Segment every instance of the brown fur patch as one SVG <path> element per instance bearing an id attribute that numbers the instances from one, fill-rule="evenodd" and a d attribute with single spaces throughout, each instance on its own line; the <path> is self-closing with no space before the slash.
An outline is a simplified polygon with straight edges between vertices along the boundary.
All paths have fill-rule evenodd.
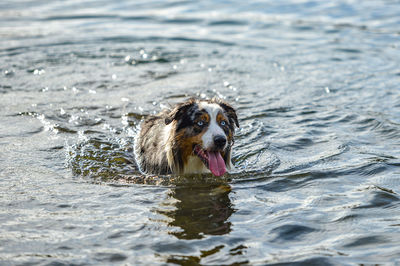
<path id="1" fill-rule="evenodd" d="M 230 125 L 228 120 L 226 116 L 222 113 L 220 111 L 217 115 L 216 120 L 217 120 L 217 124 L 220 125 L 224 131 L 227 136 L 228 142 L 230 142 L 233 138 L 233 129 L 232 131 L 233 125 Z M 226 125 L 225 126 L 221 126 L 221 121 L 225 121 Z"/>
<path id="2" fill-rule="evenodd" d="M 225 116 L 224 116 L 220 111 L 217 115 L 216 119 L 218 124 L 219 124 L 223 121 L 225 121 L 227 124 L 228 122 Z"/>
<path id="3" fill-rule="evenodd" d="M 219 104 L 224 110 L 228 116 L 230 123 L 232 126 L 233 127 L 234 123 L 238 128 L 240 127 L 235 109 L 229 104 L 226 102 L 220 99 L 216 98 L 212 98 L 210 101 L 210 102 Z"/>
<path id="4" fill-rule="evenodd" d="M 180 131 L 175 135 L 175 139 L 177 146 L 177 148 L 180 150 L 181 158 L 184 166 L 186 164 L 190 155 L 193 155 L 193 146 L 198 145 L 202 146 L 202 137 L 205 131 L 204 130 L 200 133 L 199 134 L 195 134 L 192 128 L 187 128 L 185 129 Z"/>
<path id="5" fill-rule="evenodd" d="M 208 123 L 210 122 L 210 117 L 208 113 L 207 112 L 203 112 L 195 121 L 195 122 L 202 121 Z"/>

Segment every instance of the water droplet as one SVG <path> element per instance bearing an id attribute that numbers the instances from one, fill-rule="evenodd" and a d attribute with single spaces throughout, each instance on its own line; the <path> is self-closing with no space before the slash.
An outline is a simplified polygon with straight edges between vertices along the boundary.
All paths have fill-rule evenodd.
<path id="1" fill-rule="evenodd" d="M 121 123 L 125 126 L 129 125 L 128 118 L 128 117 L 125 113 L 121 118 Z"/>
<path id="2" fill-rule="evenodd" d="M 86 137 L 83 130 L 79 130 L 81 131 L 78 131 L 78 139 L 82 141 L 87 141 L 88 139 L 87 135 Z"/>
<path id="3" fill-rule="evenodd" d="M 33 72 L 34 75 L 41 75 L 45 73 L 45 70 L 43 69 L 35 69 Z"/>
<path id="4" fill-rule="evenodd" d="M 4 70 L 4 75 L 7 76 L 13 76 L 15 74 L 14 70 Z"/>

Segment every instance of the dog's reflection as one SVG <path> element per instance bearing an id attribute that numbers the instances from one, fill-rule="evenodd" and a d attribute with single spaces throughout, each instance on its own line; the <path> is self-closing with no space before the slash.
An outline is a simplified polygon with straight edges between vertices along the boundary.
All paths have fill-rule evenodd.
<path id="1" fill-rule="evenodd" d="M 229 195 L 231 191 L 231 187 L 226 184 L 200 185 L 196 184 L 196 186 L 179 186 L 172 188 L 169 195 L 173 202 L 167 205 L 173 204 L 172 210 L 158 210 L 158 212 L 163 214 L 172 219 L 167 223 L 171 226 L 180 228 L 170 233 L 180 239 L 199 239 L 206 235 L 223 235 L 231 232 L 231 224 L 228 219 L 234 211 Z"/>

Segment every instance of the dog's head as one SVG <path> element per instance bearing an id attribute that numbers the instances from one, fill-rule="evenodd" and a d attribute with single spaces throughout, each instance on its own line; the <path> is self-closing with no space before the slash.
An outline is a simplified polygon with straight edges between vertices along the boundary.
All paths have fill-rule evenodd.
<path id="1" fill-rule="evenodd" d="M 235 126 L 239 128 L 239 124 L 235 110 L 227 103 L 219 99 L 214 98 L 210 100 L 202 100 L 190 99 L 183 103 L 177 105 L 167 116 L 165 120 L 166 124 L 174 123 L 173 144 L 174 165 L 178 167 L 181 172 L 196 172 L 199 167 L 199 158 L 202 163 L 202 168 L 206 167 L 216 176 L 222 176 L 230 166 L 231 154 L 231 148 L 234 142 L 234 134 Z"/>

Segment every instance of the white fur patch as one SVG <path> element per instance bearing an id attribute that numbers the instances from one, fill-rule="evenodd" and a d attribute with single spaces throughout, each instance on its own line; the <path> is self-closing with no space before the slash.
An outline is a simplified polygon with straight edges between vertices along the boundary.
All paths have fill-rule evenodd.
<path id="1" fill-rule="evenodd" d="M 214 143 L 214 137 L 218 135 L 222 135 L 226 137 L 226 135 L 224 131 L 217 122 L 217 116 L 219 112 L 223 113 L 223 110 L 220 105 L 219 105 L 215 103 L 208 103 L 202 102 L 198 105 L 200 109 L 204 109 L 210 116 L 210 123 L 208 127 L 206 132 L 204 133 L 202 137 L 203 147 L 205 149 L 210 149 L 213 147 Z M 226 148 L 226 143 L 224 148 Z"/>
<path id="2" fill-rule="evenodd" d="M 173 136 L 172 132 L 173 128 L 173 123 L 170 123 L 163 128 L 162 135 L 162 142 L 167 155 L 167 159 L 169 166 L 173 169 L 175 169 L 174 161 L 171 144 L 172 144 L 171 136 Z"/>
<path id="3" fill-rule="evenodd" d="M 184 171 L 183 174 L 191 174 L 191 173 L 195 174 L 206 173 L 210 173 L 210 172 L 201 160 L 196 156 L 189 156 L 187 163 L 184 167 Z"/>

